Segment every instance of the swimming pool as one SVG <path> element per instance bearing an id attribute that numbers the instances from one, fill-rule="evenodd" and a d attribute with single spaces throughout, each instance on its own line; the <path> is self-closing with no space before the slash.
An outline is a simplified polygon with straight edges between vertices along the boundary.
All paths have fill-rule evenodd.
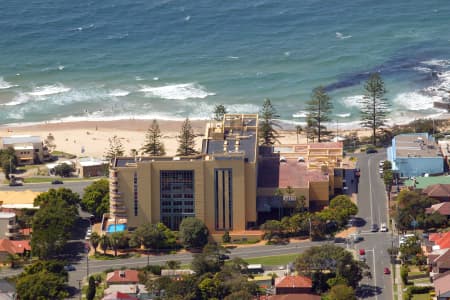
<path id="1" fill-rule="evenodd" d="M 117 232 L 121 232 L 126 230 L 126 224 L 112 224 L 108 225 L 107 233 L 108 232 L 109 233 Z"/>

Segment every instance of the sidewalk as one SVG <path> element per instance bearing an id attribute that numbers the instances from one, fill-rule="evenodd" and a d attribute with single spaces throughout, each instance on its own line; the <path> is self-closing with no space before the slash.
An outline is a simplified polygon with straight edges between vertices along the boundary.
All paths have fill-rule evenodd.
<path id="1" fill-rule="evenodd" d="M 402 300 L 403 298 L 402 282 L 400 274 L 400 270 L 401 264 L 395 264 L 395 280 L 394 280 L 397 285 L 397 298 L 398 300 Z M 393 295 L 395 294 L 394 285 L 393 286 Z M 395 300 L 395 297 L 394 298 Z"/>

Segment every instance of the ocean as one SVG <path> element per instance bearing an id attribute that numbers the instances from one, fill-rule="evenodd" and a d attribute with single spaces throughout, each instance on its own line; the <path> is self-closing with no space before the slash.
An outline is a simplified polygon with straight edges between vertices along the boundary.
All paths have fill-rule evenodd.
<path id="1" fill-rule="evenodd" d="M 404 123 L 416 118 L 437 117 L 445 112 L 434 108 L 432 103 L 448 97 L 450 88 L 450 4 L 448 0 L 347 1 L 327 0 L 241 1 L 111 0 L 83 1 L 61 0 L 31 0 L 27 1 L 2 1 L 0 13 L 0 124 L 94 120 L 137 119 L 209 119 L 216 104 L 224 104 L 230 113 L 257 113 L 265 98 L 270 98 L 286 123 L 295 124 L 303 122 L 305 102 L 310 98 L 312 89 L 320 85 L 326 88 L 334 103 L 333 120 L 330 126 L 358 124 L 358 101 L 363 95 L 363 84 L 370 72 L 380 72 L 388 89 L 387 97 L 392 106 L 390 123 Z"/>

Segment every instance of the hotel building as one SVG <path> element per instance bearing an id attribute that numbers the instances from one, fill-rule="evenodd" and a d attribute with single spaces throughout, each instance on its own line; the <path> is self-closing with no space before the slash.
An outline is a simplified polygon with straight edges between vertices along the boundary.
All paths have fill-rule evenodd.
<path id="1" fill-rule="evenodd" d="M 110 170 L 110 208 L 109 223 L 126 223 L 130 229 L 146 222 L 161 222 L 173 230 L 178 230 L 182 220 L 187 217 L 195 217 L 201 219 L 212 232 L 239 231 L 255 228 L 259 225 L 258 214 L 276 210 L 279 205 L 284 205 L 278 196 L 274 195 L 274 190 L 286 188 L 290 183 L 285 180 L 294 180 L 292 187 L 296 190 L 295 195 L 305 195 L 306 207 L 318 200 L 318 207 L 328 204 L 328 200 L 334 191 L 334 176 L 323 170 L 323 165 L 334 167 L 342 161 L 342 143 L 331 143 L 338 148 L 332 151 L 328 148 L 321 154 L 326 156 L 319 169 L 307 167 L 310 163 L 298 162 L 299 155 L 293 145 L 290 149 L 292 158 L 285 158 L 289 164 L 289 170 L 285 171 L 284 162 L 281 158 L 283 152 L 274 151 L 274 147 L 258 147 L 258 114 L 225 114 L 223 121 L 208 123 L 202 145 L 202 150 L 200 154 L 187 157 L 120 157 L 113 160 Z M 314 157 L 312 145 L 309 154 L 301 153 L 305 158 Z M 308 171 L 319 175 L 315 177 L 308 175 Z M 313 183 L 310 179 L 318 181 Z"/>

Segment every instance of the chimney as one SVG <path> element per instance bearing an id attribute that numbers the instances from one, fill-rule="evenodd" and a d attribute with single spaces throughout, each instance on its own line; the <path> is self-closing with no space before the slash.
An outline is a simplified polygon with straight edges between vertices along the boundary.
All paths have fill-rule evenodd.
<path id="1" fill-rule="evenodd" d="M 119 275 L 121 278 L 125 278 L 125 273 L 126 275 L 125 271 L 121 271 L 120 270 Z"/>

